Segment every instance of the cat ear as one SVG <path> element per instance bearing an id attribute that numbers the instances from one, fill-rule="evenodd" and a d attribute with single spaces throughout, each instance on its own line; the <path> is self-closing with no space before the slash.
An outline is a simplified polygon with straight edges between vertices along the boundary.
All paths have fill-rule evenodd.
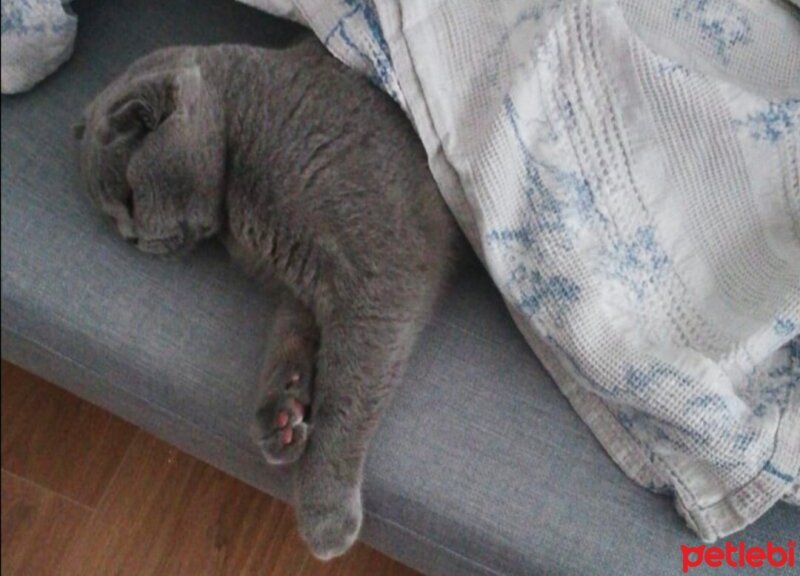
<path id="1" fill-rule="evenodd" d="M 108 122 L 116 131 L 125 132 L 141 128 L 151 131 L 158 127 L 160 120 L 152 103 L 140 97 L 134 97 L 129 100 L 124 101 L 110 111 Z"/>
<path id="2" fill-rule="evenodd" d="M 123 86 L 118 96 L 108 108 L 105 126 L 100 135 L 101 141 L 105 144 L 109 144 L 121 138 L 141 137 L 145 134 L 156 130 L 161 124 L 175 109 L 174 97 L 175 73 L 163 73 L 133 79 Z"/>

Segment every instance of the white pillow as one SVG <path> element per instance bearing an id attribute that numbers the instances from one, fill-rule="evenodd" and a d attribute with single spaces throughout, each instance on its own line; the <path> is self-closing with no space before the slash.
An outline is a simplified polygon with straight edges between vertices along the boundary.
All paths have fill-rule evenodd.
<path id="1" fill-rule="evenodd" d="M 2 93 L 9 94 L 26 91 L 49 75 L 70 58 L 77 29 L 77 17 L 68 11 L 67 0 L 2 0 L 2 74 L 1 83 Z"/>

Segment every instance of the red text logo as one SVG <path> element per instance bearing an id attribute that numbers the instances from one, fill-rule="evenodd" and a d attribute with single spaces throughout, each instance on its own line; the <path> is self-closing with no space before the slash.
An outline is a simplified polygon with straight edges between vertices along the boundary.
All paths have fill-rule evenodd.
<path id="1" fill-rule="evenodd" d="M 789 540 L 785 547 L 774 544 L 768 540 L 766 548 L 757 546 L 747 547 L 744 542 L 740 542 L 738 546 L 730 542 L 725 543 L 725 547 L 700 545 L 695 547 L 682 545 L 682 569 L 685 574 L 693 568 L 703 565 L 714 567 L 726 566 L 735 567 L 752 567 L 757 568 L 767 564 L 774 567 L 795 567 L 795 541 Z"/>

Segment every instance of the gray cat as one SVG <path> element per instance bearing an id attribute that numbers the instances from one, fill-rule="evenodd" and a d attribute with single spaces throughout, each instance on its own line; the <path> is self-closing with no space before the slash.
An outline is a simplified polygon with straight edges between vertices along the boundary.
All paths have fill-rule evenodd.
<path id="1" fill-rule="evenodd" d="M 361 486 L 365 451 L 380 414 L 404 368 L 418 334 L 443 288 L 463 240 L 429 173 L 425 152 L 404 115 L 386 95 L 332 58 L 314 39 L 283 51 L 239 46 L 185 47 L 162 50 L 136 62 L 87 107 L 81 147 L 82 170 L 93 202 L 113 221 L 119 233 L 143 252 L 167 256 L 186 253 L 201 240 L 219 236 L 235 259 L 280 292 L 280 306 L 262 378 L 254 431 L 266 459 L 273 464 L 296 463 L 295 485 L 296 513 L 300 532 L 316 556 L 325 560 L 344 553 L 356 540 L 362 521 Z"/>

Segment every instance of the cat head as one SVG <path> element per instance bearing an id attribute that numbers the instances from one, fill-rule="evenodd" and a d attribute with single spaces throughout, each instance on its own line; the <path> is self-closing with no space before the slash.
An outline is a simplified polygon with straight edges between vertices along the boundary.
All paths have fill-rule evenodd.
<path id="1" fill-rule="evenodd" d="M 186 252 L 202 239 L 215 235 L 220 229 L 223 218 L 225 167 L 224 115 L 218 94 L 206 80 L 190 49 L 185 53 L 157 53 L 135 64 L 94 99 L 84 113 L 85 123 L 75 129 L 80 142 L 81 169 L 91 200 L 112 221 L 120 235 L 144 252 L 165 256 Z"/>

